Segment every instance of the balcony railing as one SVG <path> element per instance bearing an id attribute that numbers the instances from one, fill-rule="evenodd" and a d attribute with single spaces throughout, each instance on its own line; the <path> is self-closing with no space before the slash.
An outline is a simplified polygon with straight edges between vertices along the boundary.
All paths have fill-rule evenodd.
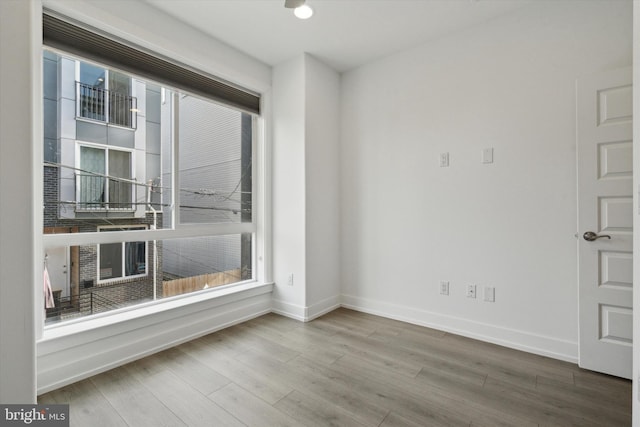
<path id="1" fill-rule="evenodd" d="M 133 211 L 134 207 L 133 200 L 138 198 L 136 192 L 137 187 L 128 181 L 96 175 L 86 174 L 76 174 L 77 189 L 78 189 L 76 210 L 81 211 L 105 210 L 122 211 Z"/>
<path id="2" fill-rule="evenodd" d="M 111 124 L 135 129 L 137 126 L 137 98 L 132 96 L 77 82 L 77 116 L 80 117 L 105 122 Z"/>
<path id="3" fill-rule="evenodd" d="M 95 314 L 120 308 L 126 305 L 112 300 L 95 292 L 85 293 L 71 297 L 59 297 L 54 290 L 54 298 L 55 308 L 46 308 L 46 322 L 52 322 L 77 317 Z"/>

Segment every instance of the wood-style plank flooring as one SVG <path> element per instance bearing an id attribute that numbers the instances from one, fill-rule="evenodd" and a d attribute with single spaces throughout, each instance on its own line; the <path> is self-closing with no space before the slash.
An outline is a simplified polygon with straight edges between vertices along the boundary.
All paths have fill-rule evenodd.
<path id="1" fill-rule="evenodd" d="M 41 396 L 38 403 L 70 403 L 71 426 L 127 426 L 131 427 L 186 426 L 409 426 L 631 426 L 631 382 L 583 370 L 574 365 L 430 329 L 344 309 L 339 309 L 306 324 L 273 314 L 267 315 L 204 337 Z"/>

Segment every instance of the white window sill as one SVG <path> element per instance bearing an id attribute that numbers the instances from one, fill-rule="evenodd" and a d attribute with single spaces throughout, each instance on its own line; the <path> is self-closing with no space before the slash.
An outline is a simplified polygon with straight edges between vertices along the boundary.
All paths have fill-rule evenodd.
<path id="1" fill-rule="evenodd" d="M 241 300 L 250 296 L 273 292 L 273 283 L 248 282 L 216 289 L 211 289 L 140 304 L 86 317 L 45 326 L 42 339 L 37 342 L 43 344 L 63 338 L 88 332 L 95 332 L 102 328 L 119 326 L 135 320 L 143 320 L 154 315 L 166 314 L 168 316 L 172 316 L 171 312 L 182 309 L 189 312 L 195 312 L 210 309 L 216 306 L 230 303 Z"/>

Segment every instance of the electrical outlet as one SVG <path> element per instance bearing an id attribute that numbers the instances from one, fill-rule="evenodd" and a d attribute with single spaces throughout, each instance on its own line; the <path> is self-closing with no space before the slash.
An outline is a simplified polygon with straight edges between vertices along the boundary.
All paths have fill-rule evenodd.
<path id="1" fill-rule="evenodd" d="M 293 286 L 294 282 L 294 278 L 293 273 L 290 273 L 288 277 L 288 283 L 287 281 L 288 286 Z"/>
<path id="2" fill-rule="evenodd" d="M 485 286 L 484 289 L 484 301 L 487 302 L 495 302 L 495 288 L 490 286 Z"/>
<path id="3" fill-rule="evenodd" d="M 440 294 L 443 295 L 449 295 L 449 282 L 447 281 L 441 281 L 440 284 Z"/>
<path id="4" fill-rule="evenodd" d="M 472 284 L 468 284 L 466 290 L 466 296 L 469 298 L 476 298 L 476 285 Z"/>

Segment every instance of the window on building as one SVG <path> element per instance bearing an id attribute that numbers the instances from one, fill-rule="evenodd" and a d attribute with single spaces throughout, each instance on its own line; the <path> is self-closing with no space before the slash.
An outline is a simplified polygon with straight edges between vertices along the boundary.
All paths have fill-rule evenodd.
<path id="1" fill-rule="evenodd" d="M 62 321 L 139 304 L 256 280 L 256 242 L 260 241 L 255 210 L 256 132 L 259 98 L 219 82 L 209 84 L 210 77 L 192 75 L 193 71 L 178 69 L 171 76 L 189 77 L 183 81 L 125 71 L 109 62 L 100 63 L 94 54 L 83 56 L 69 44 L 67 54 L 58 43 L 55 50 L 44 49 L 44 228 L 56 233 L 43 235 L 44 250 L 66 252 L 72 269 L 67 269 L 52 256 L 48 260 L 52 289 L 57 298 L 55 307 L 47 308 L 47 323 Z M 240 100 L 215 96 L 215 86 L 225 87 L 224 93 L 237 93 Z M 243 96 L 251 102 L 244 106 Z M 188 79 L 197 77 L 197 85 Z"/>
<path id="2" fill-rule="evenodd" d="M 76 108 L 78 117 L 104 122 L 114 125 L 135 129 L 137 120 L 137 98 L 132 96 L 132 89 L 131 78 L 125 74 L 98 66 L 82 61 L 77 62 L 77 77 L 76 88 L 77 104 Z"/>
<path id="3" fill-rule="evenodd" d="M 78 181 L 77 210 L 101 209 L 118 210 L 132 210 L 133 193 L 135 189 L 132 183 L 132 152 L 106 147 L 79 145 L 79 164 L 77 176 Z"/>
<path id="4" fill-rule="evenodd" d="M 98 245 L 97 268 L 97 273 L 98 281 L 101 282 L 135 278 L 147 275 L 147 242 L 118 242 Z M 131 230 L 143 230 L 147 227 L 131 226 L 99 227 L 99 232 L 105 232 L 122 230 L 126 229 Z"/>

